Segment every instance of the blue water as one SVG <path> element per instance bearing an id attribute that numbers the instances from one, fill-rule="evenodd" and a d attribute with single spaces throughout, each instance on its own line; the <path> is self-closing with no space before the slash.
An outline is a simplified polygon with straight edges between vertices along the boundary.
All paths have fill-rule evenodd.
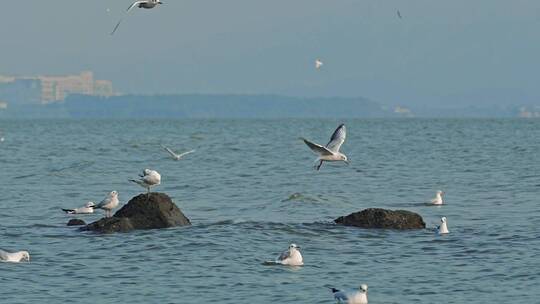
<path id="1" fill-rule="evenodd" d="M 0 143 L 0 249 L 30 251 L 31 263 L 0 263 L 0 303 L 64 303 L 334 303 L 327 286 L 355 288 L 362 283 L 369 284 L 369 303 L 540 303 L 540 281 L 540 120 L 395 120 L 346 120 L 349 135 L 342 148 L 352 164 L 325 164 L 319 173 L 312 169 L 314 156 L 298 137 L 303 136 L 324 144 L 340 120 L 237 120 L 119 121 L 107 120 L 85 121 L 0 121 L 4 142 Z M 77 207 L 90 200 L 99 201 L 111 190 L 119 191 L 122 204 L 144 190 L 127 181 L 144 168 L 153 168 L 162 173 L 162 185 L 155 190 L 169 194 L 192 222 L 194 226 L 110 235 L 85 234 L 64 225 L 71 217 L 62 213 L 60 207 Z M 333 225 L 333 218 L 370 207 L 405 209 L 421 213 L 429 228 L 417 231 L 366 230 Z M 299 268 L 262 266 L 262 261 L 274 258 L 292 242 L 302 246 L 306 266 Z M 178 163 L 168 158 L 159 145 L 164 144 L 176 150 L 198 150 Z M 424 205 L 438 189 L 445 190 L 447 205 L 438 208 Z M 447 216 L 450 235 L 440 237 L 432 231 L 441 216 Z M 88 222 L 101 218 L 101 212 L 81 218 Z"/>

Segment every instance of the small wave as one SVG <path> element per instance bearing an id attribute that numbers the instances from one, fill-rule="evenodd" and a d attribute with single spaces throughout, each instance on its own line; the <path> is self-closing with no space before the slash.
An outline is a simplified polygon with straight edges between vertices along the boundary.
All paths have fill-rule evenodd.
<path id="1" fill-rule="evenodd" d="M 321 199 L 305 195 L 301 193 L 297 192 L 290 195 L 289 196 L 289 197 L 281 201 L 284 202 L 295 202 L 312 203 L 316 203 L 321 201 Z"/>
<path id="2" fill-rule="evenodd" d="M 29 174 L 27 175 L 23 175 L 14 177 L 14 179 L 22 179 L 36 176 L 38 174 Z"/>
<path id="3" fill-rule="evenodd" d="M 72 164 L 65 167 L 58 168 L 56 169 L 54 168 L 50 170 L 50 173 L 54 174 L 55 173 L 59 173 L 73 169 L 83 169 L 87 168 L 91 166 L 96 162 L 93 161 L 84 161 L 80 162 L 77 162 Z"/>

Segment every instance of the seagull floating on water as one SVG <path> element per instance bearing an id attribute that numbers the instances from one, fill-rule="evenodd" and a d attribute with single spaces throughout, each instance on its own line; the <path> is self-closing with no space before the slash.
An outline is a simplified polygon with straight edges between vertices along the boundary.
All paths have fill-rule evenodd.
<path id="1" fill-rule="evenodd" d="M 82 207 L 81 207 L 73 209 L 61 209 L 68 214 L 90 214 L 94 213 L 95 202 L 88 202 Z"/>
<path id="2" fill-rule="evenodd" d="M 184 156 L 191 153 L 195 152 L 195 150 L 191 150 L 186 152 L 180 153 L 182 154 L 177 154 L 173 151 L 167 147 L 163 145 L 162 144 L 162 148 L 163 148 L 170 154 L 173 159 L 178 160 L 179 160 Z"/>
<path id="3" fill-rule="evenodd" d="M 106 216 L 109 217 L 111 216 L 111 211 L 119 205 L 118 195 L 118 191 L 113 191 L 108 194 L 106 198 L 102 200 L 99 204 L 94 206 L 93 208 L 96 209 L 102 209 L 106 211 Z"/>
<path id="4" fill-rule="evenodd" d="M 316 59 L 315 62 L 315 67 L 317 70 L 321 69 L 324 64 L 323 63 L 320 59 Z"/>
<path id="5" fill-rule="evenodd" d="M 299 250 L 301 248 L 294 243 L 289 246 L 289 248 L 278 256 L 275 261 L 269 261 L 264 263 L 264 264 L 269 265 L 277 265 L 298 266 L 302 266 L 303 264 L 303 258 Z"/>
<path id="6" fill-rule="evenodd" d="M 366 284 L 362 284 L 359 289 L 358 291 L 350 292 L 342 291 L 338 289 L 334 288 L 330 288 L 334 296 L 334 299 L 341 303 L 341 302 L 345 302 L 348 304 L 368 304 L 367 293 L 368 286 Z"/>
<path id="7" fill-rule="evenodd" d="M 139 1 L 136 1 L 132 3 L 126 11 L 126 14 L 130 12 L 133 8 L 137 7 L 140 8 L 151 9 L 155 7 L 159 4 L 163 4 L 164 3 L 159 0 L 143 0 Z M 116 31 L 120 25 L 122 21 L 122 19 L 120 19 L 120 20 L 115 27 L 111 33 L 112 36 Z"/>
<path id="8" fill-rule="evenodd" d="M 448 228 L 447 227 L 447 219 L 446 217 L 442 217 L 441 220 L 441 224 L 437 228 L 439 234 L 448 234 L 449 232 Z"/>
<path id="9" fill-rule="evenodd" d="M 366 284 L 362 284 L 360 287 L 359 291 L 350 296 L 350 303 L 348 304 L 368 304 L 368 300 L 367 295 L 368 286 Z"/>
<path id="10" fill-rule="evenodd" d="M 442 196 L 443 196 L 444 192 L 440 190 L 439 189 L 436 193 L 435 199 L 434 197 L 430 202 L 434 205 L 442 205 L 444 204 Z"/>
<path id="11" fill-rule="evenodd" d="M 150 192 L 150 188 L 159 185 L 161 182 L 161 176 L 157 171 L 148 169 L 144 169 L 142 174 L 138 175 L 140 176 L 140 180 L 133 180 L 135 179 L 129 180 L 135 183 L 136 183 L 142 187 L 147 189 L 147 194 L 151 193 Z"/>
<path id="12" fill-rule="evenodd" d="M 319 164 L 315 166 L 316 170 L 319 170 L 322 165 L 324 161 L 343 161 L 347 164 L 349 164 L 347 156 L 338 151 L 344 142 L 346 137 L 346 129 L 344 124 L 340 124 L 331 137 L 331 138 L 326 147 L 312 142 L 302 137 L 302 139 L 310 149 L 314 152 L 319 155 L 315 162 L 319 162 Z"/>
<path id="13" fill-rule="evenodd" d="M 1 250 L 0 251 L 0 261 L 5 262 L 12 262 L 17 263 L 23 261 L 30 261 L 30 256 L 28 252 L 26 251 L 20 251 L 11 253 Z"/>

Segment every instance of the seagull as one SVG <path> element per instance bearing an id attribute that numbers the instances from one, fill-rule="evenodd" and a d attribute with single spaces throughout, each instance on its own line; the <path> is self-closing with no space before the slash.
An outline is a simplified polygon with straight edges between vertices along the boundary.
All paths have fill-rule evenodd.
<path id="1" fill-rule="evenodd" d="M 17 263 L 23 261 L 30 261 L 30 256 L 28 252 L 26 251 L 20 251 L 11 253 L 1 250 L 0 251 L 0 261 L 5 262 L 13 262 Z"/>
<path id="2" fill-rule="evenodd" d="M 303 258 L 299 250 L 301 248 L 300 247 L 293 243 L 294 244 L 290 244 L 289 248 L 285 251 L 276 259 L 275 263 L 278 264 L 292 266 L 302 266 L 303 264 Z"/>
<path id="3" fill-rule="evenodd" d="M 321 69 L 322 65 L 323 67 L 323 63 L 320 59 L 316 59 L 315 62 L 315 67 L 317 70 Z"/>
<path id="4" fill-rule="evenodd" d="M 109 217 L 111 216 L 111 211 L 118 206 L 119 202 L 118 197 L 118 193 L 117 191 L 113 191 L 108 194 L 106 198 L 102 200 L 99 204 L 91 208 L 98 209 L 102 209 L 106 211 L 106 216 Z"/>
<path id="5" fill-rule="evenodd" d="M 302 139 L 310 149 L 314 152 L 319 155 L 315 162 L 319 162 L 319 164 L 315 166 L 316 170 L 319 170 L 323 163 L 323 161 L 343 161 L 347 164 L 349 164 L 347 156 L 339 152 L 340 147 L 344 143 L 346 136 L 346 129 L 344 124 L 340 124 L 331 137 L 331 138 L 326 147 L 312 142 L 302 137 Z"/>
<path id="6" fill-rule="evenodd" d="M 142 174 L 139 175 L 141 179 L 137 180 L 129 180 L 131 181 L 138 184 L 142 187 L 147 189 L 147 194 L 151 193 L 150 192 L 150 188 L 159 185 L 161 182 L 161 176 L 157 171 L 148 169 L 144 169 Z"/>
<path id="7" fill-rule="evenodd" d="M 399 10 L 397 10 L 397 16 L 400 18 L 398 19 L 402 19 L 402 16 Z"/>
<path id="8" fill-rule="evenodd" d="M 339 302 L 345 302 L 348 304 L 368 304 L 367 293 L 368 286 L 366 284 L 362 284 L 359 289 L 358 291 L 355 291 L 351 293 L 348 293 L 344 291 L 339 290 L 335 288 L 331 288 L 331 290 L 333 294 L 335 299 Z"/>
<path id="9" fill-rule="evenodd" d="M 356 292 L 349 297 L 349 303 L 347 304 L 368 304 L 368 300 L 367 295 L 368 286 L 366 284 L 362 284 L 360 287 L 359 291 Z"/>
<path id="10" fill-rule="evenodd" d="M 441 220 L 441 225 L 437 227 L 438 233 L 441 234 L 448 234 L 449 232 L 448 228 L 447 227 L 447 219 L 446 217 L 442 217 Z"/>
<path id="11" fill-rule="evenodd" d="M 344 302 L 348 300 L 348 298 L 346 292 L 340 290 L 335 288 L 330 288 L 332 293 L 333 293 L 334 297 L 334 299 L 338 301 L 339 302 Z"/>
<path id="12" fill-rule="evenodd" d="M 61 209 L 68 214 L 90 214 L 94 213 L 95 202 L 87 202 L 83 207 L 72 209 Z"/>
<path id="13" fill-rule="evenodd" d="M 443 197 L 444 192 L 440 190 L 439 189 L 436 193 L 435 199 L 434 197 L 431 201 L 430 201 L 432 205 L 443 205 L 443 200 L 442 195 Z"/>
<path id="14" fill-rule="evenodd" d="M 173 159 L 178 160 L 179 160 L 184 156 L 191 153 L 195 152 L 195 150 L 191 150 L 180 154 L 177 154 L 173 151 L 167 147 L 163 145 L 162 144 L 162 148 L 163 148 L 171 155 Z"/>
<path id="15" fill-rule="evenodd" d="M 130 12 L 133 8 L 137 7 L 140 8 L 151 9 L 155 7 L 159 4 L 163 4 L 164 3 L 159 0 L 143 0 L 139 1 L 136 1 L 132 3 L 129 7 L 126 12 L 126 14 Z M 112 36 L 116 31 L 120 25 L 122 21 L 122 19 L 120 19 L 120 20 L 115 27 L 111 33 Z"/>

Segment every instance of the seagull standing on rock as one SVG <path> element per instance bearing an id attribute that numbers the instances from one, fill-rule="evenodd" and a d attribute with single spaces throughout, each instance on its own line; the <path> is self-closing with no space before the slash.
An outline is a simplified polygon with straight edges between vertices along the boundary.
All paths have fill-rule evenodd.
<path id="1" fill-rule="evenodd" d="M 91 202 L 87 202 L 83 207 L 72 209 L 61 209 L 68 214 L 90 214 L 94 213 L 94 211 L 95 203 Z"/>
<path id="2" fill-rule="evenodd" d="M 309 148 L 314 152 L 319 155 L 315 162 L 319 162 L 319 164 L 315 166 L 316 170 L 319 170 L 322 165 L 324 161 L 343 161 L 347 164 L 349 164 L 347 156 L 339 151 L 340 147 L 344 143 L 346 136 L 346 129 L 344 124 L 340 124 L 334 132 L 330 140 L 326 146 L 314 143 L 304 138 L 301 138 Z"/>
<path id="3" fill-rule="evenodd" d="M 118 195 L 118 191 L 113 191 L 108 194 L 106 198 L 102 200 L 99 204 L 93 207 L 95 209 L 102 209 L 106 211 L 106 215 L 107 217 L 111 217 L 111 211 L 119 205 Z"/>
<path id="4" fill-rule="evenodd" d="M 5 262 L 12 262 L 17 263 L 23 261 L 30 261 L 30 256 L 28 252 L 26 251 L 22 251 L 10 253 L 2 250 L 0 250 L 0 261 Z"/>
<path id="5" fill-rule="evenodd" d="M 155 7 L 159 4 L 163 4 L 164 3 L 159 0 L 143 0 L 139 1 L 136 1 L 132 3 L 129 7 L 126 12 L 126 14 L 130 12 L 133 8 L 138 7 L 138 8 L 151 9 Z M 116 31 L 120 25 L 122 21 L 122 18 L 117 24 L 111 33 L 112 36 Z"/>
<path id="6" fill-rule="evenodd" d="M 140 179 L 138 180 L 133 180 L 135 179 L 129 180 L 137 184 L 144 188 L 147 189 L 147 193 L 149 196 L 151 187 L 158 186 L 161 182 L 161 176 L 157 171 L 148 169 L 144 169 L 142 174 L 139 175 Z"/>

